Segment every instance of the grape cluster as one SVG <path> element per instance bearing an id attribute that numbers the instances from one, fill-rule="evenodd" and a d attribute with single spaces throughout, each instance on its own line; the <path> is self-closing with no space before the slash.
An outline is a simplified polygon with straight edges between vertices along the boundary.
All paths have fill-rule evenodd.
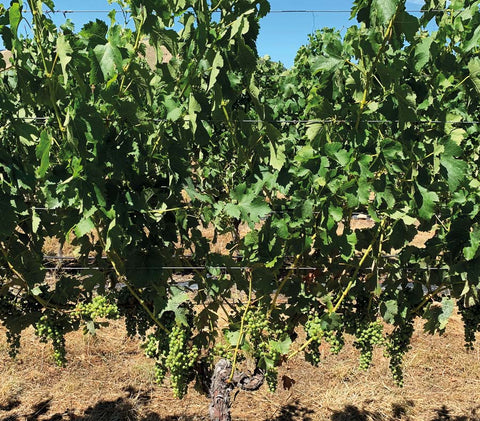
<path id="1" fill-rule="evenodd" d="M 321 358 L 319 346 L 324 335 L 320 317 L 316 314 L 310 314 L 305 324 L 305 329 L 307 336 L 308 346 L 305 351 L 305 358 L 308 362 L 314 366 L 318 366 Z"/>
<path id="2" fill-rule="evenodd" d="M 66 362 L 65 340 L 64 335 L 67 322 L 65 318 L 57 317 L 52 314 L 44 314 L 37 322 L 35 326 L 35 333 L 40 339 L 40 341 L 46 343 L 50 340 L 52 343 L 54 351 L 53 356 L 57 365 L 64 366 Z"/>
<path id="3" fill-rule="evenodd" d="M 118 309 L 116 305 L 109 302 L 107 297 L 99 295 L 94 297 L 91 302 L 85 303 L 81 303 L 77 304 L 75 310 L 78 315 L 84 319 L 89 320 L 94 320 L 100 318 L 115 319 L 119 317 Z"/>
<path id="4" fill-rule="evenodd" d="M 21 330 L 24 326 L 19 326 L 19 320 L 24 316 L 40 310 L 41 306 L 35 299 L 26 292 L 14 294 L 7 290 L 4 294 L 0 295 L 0 320 L 7 329 L 7 342 L 9 345 L 9 354 L 11 358 L 15 358 L 17 356 L 20 346 Z M 0 283 L 0 288 L 3 286 Z"/>
<path id="5" fill-rule="evenodd" d="M 6 334 L 7 338 L 7 342 L 9 346 L 9 356 L 13 359 L 17 356 L 20 346 L 21 334 L 18 332 L 13 332 L 9 330 L 7 330 Z"/>
<path id="6" fill-rule="evenodd" d="M 383 330 L 383 326 L 381 322 L 375 321 L 374 322 L 364 323 L 360 324 L 357 328 L 356 335 L 356 339 L 354 343 L 355 347 L 360 350 L 360 359 L 359 368 L 362 370 L 367 370 L 371 364 L 373 356 L 373 350 L 375 346 L 380 346 L 384 344 Z"/>
<path id="7" fill-rule="evenodd" d="M 151 327 L 153 322 L 149 316 L 141 306 L 136 298 L 131 294 L 127 288 L 122 288 L 118 293 L 117 301 L 118 311 L 119 315 L 124 316 L 127 335 L 131 337 L 138 335 L 145 338 L 147 330 Z"/>
<path id="8" fill-rule="evenodd" d="M 264 312 L 258 311 L 247 311 L 244 318 L 245 331 L 247 335 L 249 335 L 250 339 L 253 344 L 257 344 L 263 342 L 263 334 L 267 332 L 269 327 L 269 323 Z"/>
<path id="9" fill-rule="evenodd" d="M 267 383 L 269 389 L 272 394 L 276 391 L 278 382 L 278 371 L 277 367 L 269 367 L 266 371 L 265 375 L 265 379 Z"/>
<path id="10" fill-rule="evenodd" d="M 163 331 L 157 328 L 156 332 L 148 335 L 145 341 L 142 345 L 146 356 L 155 360 L 155 380 L 158 384 L 162 384 L 164 380 L 165 376 L 167 372 L 166 363 L 166 359 L 168 354 L 168 350 L 169 342 L 168 335 Z"/>
<path id="11" fill-rule="evenodd" d="M 180 399 L 186 394 L 191 369 L 195 363 L 199 355 L 199 349 L 194 345 L 189 348 L 188 341 L 188 329 L 184 326 L 177 324 L 172 329 L 169 336 L 169 352 L 165 362 L 165 366 L 170 372 L 170 378 L 174 396 Z"/>
<path id="12" fill-rule="evenodd" d="M 323 332 L 323 336 L 325 340 L 330 346 L 330 352 L 334 355 L 338 355 L 339 353 L 343 348 L 345 343 L 343 335 L 343 332 L 340 330 L 334 331 L 328 330 Z"/>
<path id="13" fill-rule="evenodd" d="M 233 351 L 231 346 L 221 343 L 219 343 L 214 346 L 213 350 L 213 354 L 220 359 L 225 359 L 231 361 L 233 360 Z"/>
<path id="14" fill-rule="evenodd" d="M 12 293 L 8 293 L 5 295 L 1 295 L 0 298 L 0 320 L 4 321 L 8 319 L 9 318 L 17 316 L 18 310 L 14 303 L 15 298 Z"/>
<path id="15" fill-rule="evenodd" d="M 466 307 L 462 301 L 458 301 L 458 308 L 463 320 L 464 326 L 465 347 L 469 350 L 473 350 L 476 339 L 476 332 L 480 332 L 480 304 L 476 304 L 468 307 Z"/>
<path id="16" fill-rule="evenodd" d="M 407 320 L 401 325 L 397 326 L 389 336 L 386 345 L 386 356 L 390 358 L 389 367 L 395 382 L 399 387 L 403 386 L 403 372 L 402 368 L 403 358 L 410 348 L 410 343 L 413 332 L 413 323 L 411 320 Z"/>

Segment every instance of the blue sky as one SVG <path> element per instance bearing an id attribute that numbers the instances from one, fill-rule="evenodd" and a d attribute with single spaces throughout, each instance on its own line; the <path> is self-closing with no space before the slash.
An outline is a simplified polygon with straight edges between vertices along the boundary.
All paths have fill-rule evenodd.
<path id="1" fill-rule="evenodd" d="M 349 11 L 352 6 L 352 0 L 270 0 L 272 12 L 261 21 L 261 30 L 257 45 L 260 56 L 269 55 L 273 60 L 280 61 L 287 67 L 291 66 L 298 48 L 308 41 L 308 34 L 325 27 L 332 27 L 343 30 L 356 23 L 356 20 L 349 20 L 350 13 L 340 12 L 276 13 L 276 11 L 289 10 L 324 10 Z M 84 0 L 80 1 L 64 0 L 55 0 L 56 9 L 67 10 L 109 10 L 115 7 L 106 0 Z M 65 15 L 75 23 L 76 30 L 81 28 L 84 23 L 97 18 L 108 20 L 107 13 L 92 13 L 73 13 Z M 407 2 L 407 10 L 419 9 L 423 4 L 423 0 L 412 0 Z M 58 24 L 65 20 L 64 14 L 57 14 L 54 21 Z"/>

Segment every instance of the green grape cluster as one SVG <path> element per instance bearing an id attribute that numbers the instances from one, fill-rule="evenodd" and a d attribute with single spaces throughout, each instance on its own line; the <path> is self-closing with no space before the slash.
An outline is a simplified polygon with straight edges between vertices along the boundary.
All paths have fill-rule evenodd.
<path id="1" fill-rule="evenodd" d="M 14 359 L 18 354 L 18 353 L 20 346 L 21 334 L 17 332 L 12 332 L 8 329 L 6 333 L 7 341 L 7 342 L 9 346 L 9 356 Z"/>
<path id="2" fill-rule="evenodd" d="M 220 359 L 225 359 L 231 361 L 233 360 L 233 351 L 232 347 L 226 344 L 220 343 L 219 343 L 214 346 L 213 351 L 214 356 L 219 358 Z"/>
<path id="3" fill-rule="evenodd" d="M 261 311 L 257 310 L 258 311 L 247 311 L 244 317 L 245 332 L 250 338 L 251 342 L 255 345 L 263 341 L 263 334 L 268 333 L 269 327 L 269 323 L 265 313 Z"/>
<path id="4" fill-rule="evenodd" d="M 141 306 L 136 298 L 131 294 L 127 288 L 123 288 L 118 292 L 117 303 L 118 314 L 124 317 L 126 330 L 129 337 L 133 337 L 138 334 L 141 337 L 145 337 L 148 330 L 152 325 L 153 322 L 149 316 Z"/>
<path id="5" fill-rule="evenodd" d="M 476 304 L 468 307 L 466 307 L 462 301 L 458 301 L 458 306 L 464 325 L 464 329 L 465 347 L 469 350 L 474 350 L 474 344 L 476 340 L 475 334 L 480 331 L 480 304 Z"/>
<path id="6" fill-rule="evenodd" d="M 168 350 L 169 342 L 168 335 L 163 331 L 157 329 L 156 333 L 149 334 L 146 339 L 142 345 L 146 356 L 155 360 L 155 367 L 154 371 L 155 376 L 155 380 L 158 384 L 162 384 L 164 380 L 165 376 L 167 372 L 166 363 L 166 359 L 168 354 Z"/>
<path id="7" fill-rule="evenodd" d="M 355 345 L 360 351 L 360 359 L 359 368 L 362 370 L 367 370 L 371 364 L 373 356 L 373 350 L 375 346 L 380 346 L 384 344 L 383 330 L 383 326 L 381 322 L 376 321 L 362 324 L 357 327 Z"/>
<path id="8" fill-rule="evenodd" d="M 328 330 L 323 332 L 323 336 L 325 340 L 330 346 L 330 352 L 334 355 L 338 355 L 339 353 L 343 348 L 345 343 L 343 335 L 343 333 L 341 330 L 333 331 Z"/>
<path id="9" fill-rule="evenodd" d="M 53 315 L 48 315 L 44 314 L 37 322 L 35 326 L 35 334 L 39 337 L 41 342 L 48 343 L 46 342 L 51 341 L 53 346 L 54 352 L 53 354 L 54 360 L 58 366 L 64 366 L 66 362 L 66 357 L 65 340 L 64 335 L 67 322 L 65 318 L 57 317 Z"/>
<path id="10" fill-rule="evenodd" d="M 98 318 L 102 318 L 115 319 L 119 317 L 119 313 L 117 305 L 110 303 L 108 299 L 104 296 L 98 295 L 93 298 L 91 302 L 85 303 L 78 303 L 75 309 L 76 313 L 84 319 L 90 320 L 94 320 Z"/>
<path id="11" fill-rule="evenodd" d="M 399 387 L 403 386 L 403 370 L 402 368 L 403 358 L 410 348 L 410 343 L 413 332 L 413 322 L 410 320 L 399 326 L 397 326 L 389 336 L 386 345 L 386 356 L 390 358 L 389 367 L 395 382 Z"/>
<path id="12" fill-rule="evenodd" d="M 277 367 L 269 367 L 266 371 L 265 375 L 265 379 L 267 383 L 269 389 L 272 394 L 276 391 L 278 382 L 278 371 Z"/>
<path id="13" fill-rule="evenodd" d="M 165 366 L 170 372 L 170 376 L 173 392 L 175 397 L 181 399 L 186 394 L 191 370 L 199 355 L 199 349 L 194 345 L 190 347 L 188 346 L 189 329 L 184 326 L 178 324 L 172 327 L 169 337 L 169 352 L 165 362 Z"/>
<path id="14" fill-rule="evenodd" d="M 308 346 L 305 350 L 305 358 L 308 362 L 314 366 L 318 366 L 320 362 L 321 358 L 320 351 L 320 344 L 323 337 L 324 333 L 321 323 L 320 317 L 316 314 L 310 314 L 305 324 L 305 329 L 307 336 Z"/>

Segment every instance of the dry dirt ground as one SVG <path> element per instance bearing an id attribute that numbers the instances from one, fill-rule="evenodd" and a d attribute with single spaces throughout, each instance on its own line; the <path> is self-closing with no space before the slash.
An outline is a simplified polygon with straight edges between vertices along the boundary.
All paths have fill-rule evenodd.
<path id="1" fill-rule="evenodd" d="M 295 382 L 288 390 L 279 385 L 279 390 L 272 395 L 264 385 L 257 393 L 240 392 L 235 399 L 232 413 L 234 421 L 243 420 L 276 421 L 284 420 L 377 421 L 409 420 L 430 421 L 480 421 L 480 354 L 479 350 L 468 352 L 463 347 L 463 332 L 460 318 L 455 316 L 442 337 L 433 337 L 423 333 L 421 324 L 417 324 L 412 349 L 405 359 L 405 387 L 401 389 L 395 386 L 390 375 L 387 361 L 379 349 L 375 356 L 374 364 L 368 372 L 360 372 L 357 367 L 358 351 L 348 344 L 338 356 L 332 356 L 326 347 L 320 368 L 312 368 L 300 355 L 281 368 L 279 377 L 286 376 Z M 10 360 L 3 332 L 0 330 L 0 421 L 56 421 L 65 420 L 88 421 L 186 421 L 207 420 L 209 399 L 192 389 L 182 401 L 174 399 L 167 383 L 163 386 L 153 384 L 152 362 L 142 355 L 138 341 L 126 338 L 123 323 L 120 319 L 93 337 L 84 336 L 79 331 L 66 336 L 69 362 L 66 368 L 58 368 L 53 364 L 50 347 L 39 343 L 30 330 L 23 339 L 21 352 L 16 361 Z"/>

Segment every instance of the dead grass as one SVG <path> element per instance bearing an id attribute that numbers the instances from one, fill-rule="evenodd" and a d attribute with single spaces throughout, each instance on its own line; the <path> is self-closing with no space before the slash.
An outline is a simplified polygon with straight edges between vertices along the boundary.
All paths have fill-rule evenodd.
<path id="1" fill-rule="evenodd" d="M 455 315 L 443 337 L 424 335 L 419 322 L 413 340 L 413 348 L 405 360 L 405 387 L 401 390 L 394 385 L 389 373 L 388 364 L 380 349 L 376 353 L 373 367 L 367 372 L 360 372 L 357 367 L 358 351 L 350 344 L 337 356 L 330 355 L 327 348 L 322 348 L 323 358 L 320 367 L 314 369 L 299 356 L 280 368 L 280 377 L 291 378 L 295 383 L 288 389 L 281 388 L 273 395 L 264 387 L 256 393 L 240 392 L 236 399 L 232 414 L 234 420 L 270 420 L 391 421 L 395 420 L 444 421 L 480 421 L 480 351 L 467 352 L 463 346 L 463 333 L 460 318 Z M 134 421 L 207 420 L 209 399 L 193 390 L 181 401 L 174 399 L 167 385 L 159 387 L 153 383 L 152 362 L 142 355 L 138 342 L 125 337 L 123 323 L 119 320 L 93 338 L 77 332 L 67 335 L 69 365 L 65 368 L 58 368 L 53 363 L 48 345 L 39 344 L 30 329 L 23 338 L 21 353 L 15 362 L 9 359 L 4 337 L 0 341 L 0 421 L 33 420 L 45 421 L 74 420 L 129 420 Z"/>

